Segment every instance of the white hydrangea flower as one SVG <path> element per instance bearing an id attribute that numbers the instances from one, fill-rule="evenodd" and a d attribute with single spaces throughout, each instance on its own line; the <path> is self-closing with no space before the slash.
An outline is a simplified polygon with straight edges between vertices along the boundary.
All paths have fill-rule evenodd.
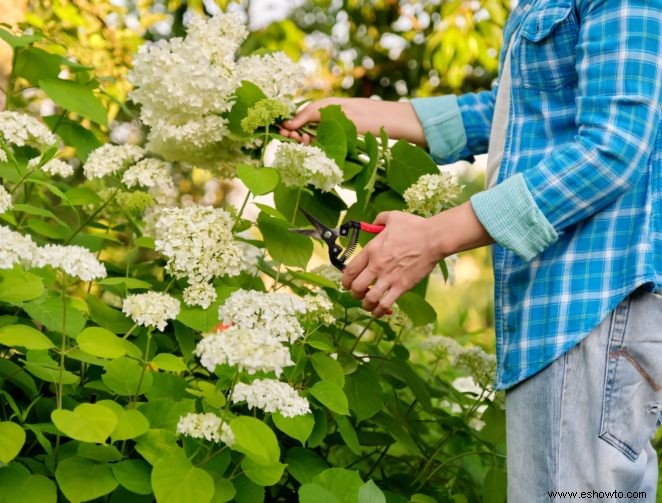
<path id="1" fill-rule="evenodd" d="M 9 228 L 4 226 L 0 226 L 0 269 L 11 269 L 15 264 L 19 263 L 25 266 L 31 265 L 37 250 L 37 246 L 29 235 L 24 235 Z"/>
<path id="2" fill-rule="evenodd" d="M 223 421 L 220 417 L 212 413 L 204 413 L 200 414 L 190 413 L 180 417 L 176 429 L 177 433 L 193 438 L 205 440 L 218 443 L 221 442 L 229 446 L 233 445 L 236 441 L 235 437 L 229 425 Z"/>
<path id="3" fill-rule="evenodd" d="M 151 291 L 146 293 L 131 295 L 126 298 L 123 303 L 122 311 L 136 323 L 143 326 L 154 327 L 161 331 L 165 330 L 168 320 L 175 319 L 179 313 L 180 309 L 180 302 L 172 296 L 164 293 Z"/>
<path id="4" fill-rule="evenodd" d="M 309 184 L 323 191 L 330 191 L 337 185 L 342 182 L 343 174 L 335 161 L 331 159 L 318 147 L 288 142 L 284 142 L 278 146 L 273 162 L 273 167 L 278 169 L 284 184 L 291 187 L 301 187 Z"/>
<path id="5" fill-rule="evenodd" d="M 278 377 L 282 372 L 282 368 L 293 365 L 289 350 L 267 331 L 263 329 L 243 329 L 236 326 L 232 326 L 224 330 L 205 336 L 197 345 L 195 353 L 200 359 L 201 364 L 212 373 L 217 365 L 226 364 L 233 366 L 252 374 L 258 371 L 268 372 L 273 371 Z"/>
<path id="6" fill-rule="evenodd" d="M 11 209 L 12 205 L 12 199 L 11 194 L 7 191 L 3 185 L 0 185 L 0 214 L 1 214 Z"/>
<path id="7" fill-rule="evenodd" d="M 53 176 L 57 175 L 63 177 L 67 177 L 73 175 L 74 171 L 74 167 L 70 164 L 66 162 L 56 158 L 54 158 L 45 163 L 40 169 L 45 172 Z M 37 157 L 30 160 L 28 164 L 28 168 L 33 168 L 37 166 L 41 159 Z"/>
<path id="8" fill-rule="evenodd" d="M 235 73 L 235 54 L 248 32 L 238 16 L 231 14 L 221 14 L 207 19 L 197 15 L 189 21 L 186 38 L 176 38 L 143 45 L 134 60 L 134 68 L 128 77 L 135 89 L 130 93 L 130 98 L 141 106 L 141 120 L 151 128 L 148 137 L 148 149 L 172 161 L 185 161 L 195 164 L 211 162 L 219 144 L 228 134 L 227 121 L 220 116 L 231 109 L 238 82 Z"/>
<path id="9" fill-rule="evenodd" d="M 3 149 L 0 148 L 0 162 L 8 162 L 8 159 L 6 153 Z"/>
<path id="10" fill-rule="evenodd" d="M 127 169 L 122 176 L 123 183 L 128 187 L 141 186 L 149 189 L 149 193 L 159 205 L 167 206 L 171 204 L 176 200 L 178 193 L 171 175 L 172 165 L 167 162 L 152 158 L 144 158 Z"/>
<path id="11" fill-rule="evenodd" d="M 290 59 L 284 52 L 279 51 L 262 55 L 253 55 L 241 58 L 237 62 L 237 69 L 238 81 L 247 80 L 257 85 L 268 98 L 280 101 L 287 105 L 293 113 L 296 108 L 294 98 L 303 87 L 306 75 L 303 67 Z"/>
<path id="12" fill-rule="evenodd" d="M 89 156 L 83 168 L 86 179 L 102 178 L 116 173 L 123 170 L 132 164 L 143 158 L 145 154 L 144 150 L 140 147 L 128 144 L 120 145 L 105 144 L 92 152 Z"/>
<path id="13" fill-rule="evenodd" d="M 276 340 L 292 342 L 304 336 L 304 331 L 297 317 L 306 313 L 308 305 L 302 298 L 286 293 L 249 291 L 241 289 L 232 293 L 219 308 L 219 319 L 227 324 L 232 324 L 247 330 L 255 329 L 268 331 Z"/>
<path id="14" fill-rule="evenodd" d="M 256 274 L 258 271 L 258 265 L 261 254 L 260 249 L 259 249 L 251 244 L 244 241 L 237 240 L 235 243 L 239 249 L 240 257 L 240 262 L 236 268 L 231 271 L 230 275 L 235 276 L 243 272 L 250 274 Z"/>
<path id="15" fill-rule="evenodd" d="M 217 293 L 212 284 L 206 283 L 195 283 L 188 286 L 183 292 L 183 299 L 186 304 L 190 306 L 199 306 L 206 310 L 217 298 Z"/>
<path id="16" fill-rule="evenodd" d="M 0 136 L 7 145 L 15 145 L 20 147 L 27 145 L 33 146 L 40 149 L 41 148 L 55 144 L 57 140 L 56 136 L 42 123 L 32 116 L 17 112 L 11 111 L 0 112 Z"/>
<path id="17" fill-rule="evenodd" d="M 417 182 L 412 185 L 404 192 L 403 196 L 408 206 L 408 211 L 414 213 L 427 217 L 434 215 L 453 206 L 462 189 L 458 182 L 457 177 L 448 173 L 442 172 L 438 174 L 427 174 L 420 177 Z"/>
<path id="18" fill-rule="evenodd" d="M 318 320 L 325 325 L 330 325 L 334 324 L 336 320 L 332 313 L 333 309 L 333 303 L 325 296 L 318 294 L 314 295 L 310 294 L 305 296 L 303 300 L 306 304 L 306 311 L 305 318 L 311 320 Z"/>
<path id="19" fill-rule="evenodd" d="M 105 268 L 91 251 L 84 247 L 73 245 L 66 246 L 61 245 L 48 244 L 37 249 L 33 259 L 33 266 L 40 267 L 50 266 L 61 270 L 71 276 L 76 277 L 84 281 L 90 281 L 97 279 L 105 278 L 107 273 Z"/>
<path id="20" fill-rule="evenodd" d="M 291 417 L 307 414 L 311 412 L 309 403 L 307 399 L 300 396 L 296 390 L 286 383 L 272 379 L 256 379 L 251 384 L 237 383 L 234 389 L 231 400 L 235 403 L 246 401 L 249 408 L 258 408 L 269 413 L 278 412 L 285 417 Z"/>
<path id="21" fill-rule="evenodd" d="M 240 252 L 232 234 L 233 220 L 230 214 L 223 209 L 193 205 L 185 208 L 166 208 L 162 209 L 155 226 L 155 249 L 168 258 L 166 268 L 169 273 L 178 278 L 188 277 L 190 283 L 206 283 L 215 277 L 235 274 L 241 261 Z"/>
<path id="22" fill-rule="evenodd" d="M 477 346 L 462 348 L 462 350 L 455 359 L 454 365 L 467 372 L 469 376 L 473 378 L 476 383 L 483 388 L 487 388 L 492 385 L 494 376 L 496 369 L 496 359 L 495 355 L 486 353 L 483 349 Z"/>

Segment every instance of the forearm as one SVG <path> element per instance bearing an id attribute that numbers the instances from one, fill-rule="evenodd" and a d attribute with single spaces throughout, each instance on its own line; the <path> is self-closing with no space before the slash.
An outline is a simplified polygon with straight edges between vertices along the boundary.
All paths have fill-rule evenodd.
<path id="1" fill-rule="evenodd" d="M 466 202 L 460 205 L 429 218 L 430 231 L 429 235 L 432 242 L 432 248 L 440 259 L 456 253 L 492 244 L 495 242 L 477 217 L 470 202 Z"/>

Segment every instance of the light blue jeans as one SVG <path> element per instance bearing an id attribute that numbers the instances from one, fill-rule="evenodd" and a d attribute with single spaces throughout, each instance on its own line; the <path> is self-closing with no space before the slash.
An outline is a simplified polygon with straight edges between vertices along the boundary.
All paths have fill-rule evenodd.
<path id="1" fill-rule="evenodd" d="M 638 290 L 624 301 L 592 332 L 579 344 L 542 371 L 509 390 L 506 395 L 508 494 L 508 503 L 530 503 L 560 501 L 612 501 L 655 502 L 658 474 L 657 456 L 650 439 L 662 422 L 662 296 Z"/>

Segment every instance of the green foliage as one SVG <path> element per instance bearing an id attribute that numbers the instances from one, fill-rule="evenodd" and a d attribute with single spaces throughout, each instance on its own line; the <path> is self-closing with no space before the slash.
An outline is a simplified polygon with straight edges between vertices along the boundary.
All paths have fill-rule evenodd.
<path id="1" fill-rule="evenodd" d="M 171 277 L 144 220 L 129 202 L 136 192 L 119 198 L 119 176 L 85 181 L 78 175 L 65 179 L 28 172 L 28 160 L 41 154 L 42 163 L 54 155 L 71 155 L 82 163 L 107 134 L 107 121 L 117 110 L 106 101 L 106 82 L 65 58 L 42 35 L 18 36 L 0 28 L 0 36 L 17 50 L 10 106 L 20 110 L 20 86 L 36 86 L 59 106 L 59 114 L 45 120 L 64 145 L 38 152 L 30 147 L 12 150 L 15 158 L 1 165 L 4 186 L 12 192 L 13 207 L 2 216 L 8 227 L 31 236 L 38 245 L 75 243 L 97 254 L 108 272 L 107 279 L 81 282 L 57 269 L 13 267 L 0 272 L 0 501 L 127 500 L 242 502 L 286 501 L 382 503 L 388 501 L 452 501 L 454 495 L 465 495 L 468 501 L 497 501 L 503 494 L 504 415 L 487 390 L 482 396 L 459 392 L 450 384 L 459 374 L 447 366 L 443 351 L 421 351 L 414 343 L 422 333 L 436 333 L 437 314 L 425 294 L 425 284 L 400 298 L 394 317 L 373 321 L 349 293 L 341 291 L 336 278 L 309 270 L 316 249 L 311 238 L 291 232 L 293 227 L 308 224 L 298 210 L 304 208 L 332 227 L 346 219 L 371 220 L 379 210 L 403 208 L 401 193 L 421 175 L 437 170 L 427 153 L 402 141 L 390 148 L 385 134 L 362 136 L 337 106 L 324 108 L 315 143 L 343 169 L 343 189 L 356 193 L 356 203 L 349 207 L 336 192 L 324 193 L 309 187 L 284 187 L 276 170 L 262 166 L 265 151 L 251 151 L 256 164 L 240 163 L 236 174 L 253 196 L 273 195 L 275 207 L 260 205 L 256 220 L 241 210 L 235 216 L 235 230 L 259 252 L 255 270 L 212 280 L 217 300 L 205 309 L 183 305 L 178 315 L 161 331 L 138 325 L 119 309 L 122 297 L 144 291 L 166 292 L 181 301 L 187 281 Z M 333 324 L 302 320 L 304 338 L 287 344 L 294 364 L 284 369 L 281 379 L 309 402 L 311 412 L 293 417 L 253 408 L 232 399 L 236 383 L 274 377 L 273 373 L 250 374 L 229 365 L 218 365 L 211 373 L 193 352 L 201 338 L 219 327 L 218 307 L 238 289 L 325 295 L 332 304 Z M 233 134 L 261 142 L 276 138 L 274 117 L 261 89 L 245 80 L 226 119 Z M 230 427 L 234 443 L 182 435 L 177 426 L 182 417 L 194 413 L 212 414 Z M 201 171 L 174 166 L 182 186 L 194 184 Z M 56 15 L 72 22 L 80 13 L 65 1 Z M 270 122 L 248 132 L 242 125 L 250 114 Z M 58 75 L 65 66 L 71 77 L 65 81 Z"/>

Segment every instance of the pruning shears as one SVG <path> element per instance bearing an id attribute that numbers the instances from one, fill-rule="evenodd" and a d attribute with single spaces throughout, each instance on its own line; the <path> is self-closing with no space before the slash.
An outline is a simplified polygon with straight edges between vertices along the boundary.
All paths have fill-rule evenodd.
<path id="1" fill-rule="evenodd" d="M 328 247 L 329 257 L 332 264 L 338 269 L 342 271 L 346 268 L 346 262 L 356 249 L 361 231 L 373 234 L 379 234 L 384 228 L 384 226 L 357 221 L 349 221 L 344 223 L 337 229 L 329 228 L 309 213 L 301 208 L 299 209 L 309 221 L 313 225 L 314 229 L 293 229 L 294 232 L 311 237 L 320 239 L 326 243 Z M 337 240 L 342 237 L 348 239 L 347 246 L 343 249 Z"/>

